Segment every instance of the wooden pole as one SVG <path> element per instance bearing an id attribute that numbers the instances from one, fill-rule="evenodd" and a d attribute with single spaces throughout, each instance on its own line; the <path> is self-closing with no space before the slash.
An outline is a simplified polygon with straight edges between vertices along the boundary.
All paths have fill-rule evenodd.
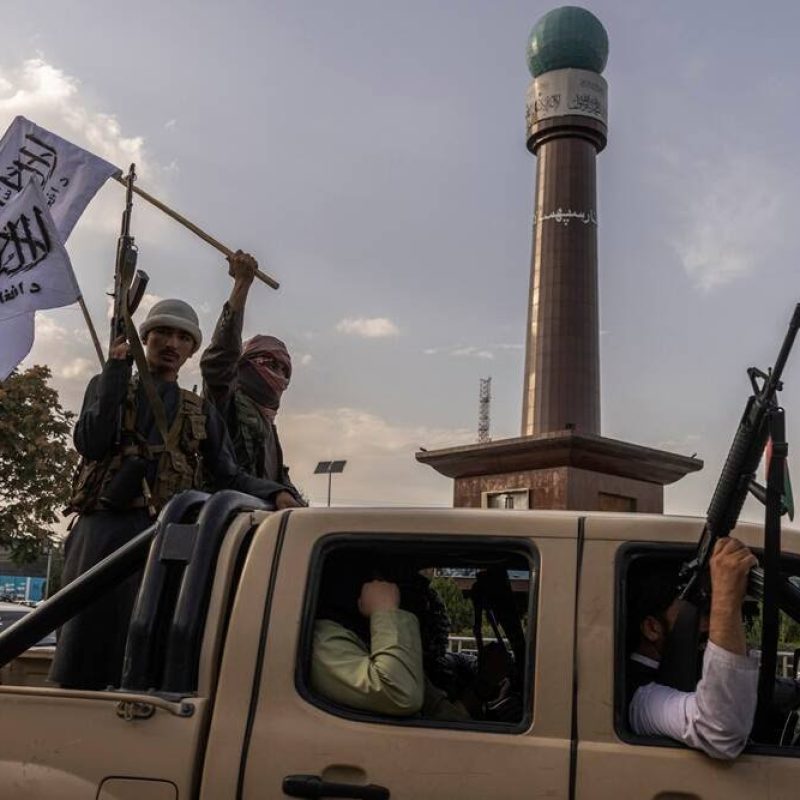
<path id="1" fill-rule="evenodd" d="M 232 257 L 234 252 L 184 217 L 148 193 L 134 185 L 133 192 L 181 224 L 227 257 Z M 280 284 L 270 276 L 260 270 L 256 270 L 255 274 L 257 278 L 275 290 L 279 288 Z M 121 184 L 126 185 L 125 179 L 116 174 L 115 179 Z"/>
<path id="2" fill-rule="evenodd" d="M 105 360 L 98 336 L 84 299 L 82 295 L 79 295 L 78 300 L 81 309 L 92 339 L 101 367 L 102 369 L 105 365 Z"/>

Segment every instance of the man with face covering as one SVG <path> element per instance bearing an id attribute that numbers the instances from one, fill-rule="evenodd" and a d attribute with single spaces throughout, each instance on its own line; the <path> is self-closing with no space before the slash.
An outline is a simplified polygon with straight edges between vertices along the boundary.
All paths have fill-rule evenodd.
<path id="1" fill-rule="evenodd" d="M 245 304 L 257 267 L 256 259 L 240 250 L 229 259 L 229 273 L 234 279 L 234 286 L 218 321 L 210 344 L 202 355 L 201 364 L 205 397 L 217 407 L 227 424 L 234 446 L 238 463 L 248 474 L 282 483 L 299 495 L 290 482 L 274 420 L 279 408 L 283 392 L 288 388 L 292 370 L 291 359 L 284 342 L 272 336 L 256 335 L 242 345 L 242 333 Z"/>

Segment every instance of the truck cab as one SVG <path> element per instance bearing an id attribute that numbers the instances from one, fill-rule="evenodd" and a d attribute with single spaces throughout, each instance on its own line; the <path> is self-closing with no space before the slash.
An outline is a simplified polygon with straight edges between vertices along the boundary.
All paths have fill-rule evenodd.
<path id="1" fill-rule="evenodd" d="M 733 762 L 719 762 L 671 741 L 634 735 L 626 722 L 626 579 L 631 566 L 642 559 L 683 558 L 691 553 L 704 527 L 699 518 L 574 512 L 400 509 L 295 509 L 269 513 L 241 494 L 221 493 L 177 506 L 174 499 L 136 545 L 114 555 L 57 594 L 0 637 L 0 663 L 14 657 L 47 626 L 57 626 L 90 602 L 102 602 L 102 591 L 124 575 L 143 569 L 139 598 L 129 632 L 122 686 L 98 692 L 34 686 L 0 686 L 0 783 L 13 798 L 88 798 L 128 800 L 313 797 L 469 799 L 598 798 L 795 798 L 800 780 L 800 750 L 792 740 L 753 743 Z M 420 574 L 455 575 L 468 599 L 480 574 L 493 570 L 509 575 L 523 649 L 515 654 L 517 704 L 511 714 L 461 719 L 386 716 L 338 705 L 314 690 L 309 677 L 320 583 L 327 567 L 350 553 L 377 553 Z M 786 573 L 800 574 L 800 535 L 790 530 L 782 536 Z M 764 542 L 760 526 L 740 524 L 734 534 L 757 552 Z"/>

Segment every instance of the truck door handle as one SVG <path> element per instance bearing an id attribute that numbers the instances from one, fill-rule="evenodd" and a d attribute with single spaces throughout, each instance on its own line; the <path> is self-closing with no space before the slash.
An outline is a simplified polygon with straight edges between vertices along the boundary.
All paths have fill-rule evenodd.
<path id="1" fill-rule="evenodd" d="M 319 776 L 311 775 L 291 775 L 284 778 L 282 787 L 285 794 L 291 797 L 310 798 L 350 798 L 354 800 L 390 800 L 390 791 L 385 787 L 373 784 L 365 785 L 359 785 L 324 781 Z"/>

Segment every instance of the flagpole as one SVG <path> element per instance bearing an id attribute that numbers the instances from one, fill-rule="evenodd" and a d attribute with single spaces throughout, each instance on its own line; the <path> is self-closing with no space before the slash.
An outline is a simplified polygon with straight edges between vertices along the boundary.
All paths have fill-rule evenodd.
<path id="1" fill-rule="evenodd" d="M 229 258 L 233 256 L 234 252 L 201 229 L 196 225 L 148 193 L 134 185 L 133 192 L 154 206 L 191 231 L 196 235 Z M 255 276 L 273 289 L 277 290 L 281 284 L 267 274 L 257 269 Z M 125 179 L 118 174 L 113 177 L 121 184 L 126 185 Z"/>
<path id="2" fill-rule="evenodd" d="M 78 297 L 78 301 L 91 336 L 101 367 L 102 369 L 105 365 L 105 360 L 98 336 L 84 299 L 81 293 Z"/>

